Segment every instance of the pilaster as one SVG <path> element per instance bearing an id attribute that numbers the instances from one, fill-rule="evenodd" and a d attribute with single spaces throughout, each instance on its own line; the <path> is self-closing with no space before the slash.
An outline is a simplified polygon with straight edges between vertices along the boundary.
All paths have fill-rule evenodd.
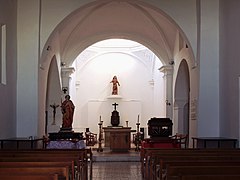
<path id="1" fill-rule="evenodd" d="M 173 116 L 173 108 L 172 103 L 173 105 L 173 100 L 172 96 L 173 97 L 172 89 L 173 85 L 172 87 L 173 77 L 173 66 L 171 65 L 165 65 L 159 68 L 160 73 L 161 72 L 164 73 L 164 84 L 165 88 L 164 93 L 166 101 L 166 117 L 169 117 L 171 120 Z"/>
<path id="2" fill-rule="evenodd" d="M 69 87 L 70 89 L 71 75 L 75 70 L 74 67 L 62 67 L 61 71 L 62 81 L 62 90 L 64 94 L 69 94 L 70 90 Z"/>

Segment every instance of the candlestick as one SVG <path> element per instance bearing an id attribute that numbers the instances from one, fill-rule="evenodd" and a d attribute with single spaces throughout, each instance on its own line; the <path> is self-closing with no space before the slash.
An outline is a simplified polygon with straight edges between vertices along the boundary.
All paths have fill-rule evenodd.
<path id="1" fill-rule="evenodd" d="M 97 152 L 103 152 L 102 143 L 103 138 L 102 137 L 102 125 L 103 121 L 101 121 L 101 115 L 100 118 L 100 122 L 98 123 L 99 127 L 99 133 L 98 146 Z"/>

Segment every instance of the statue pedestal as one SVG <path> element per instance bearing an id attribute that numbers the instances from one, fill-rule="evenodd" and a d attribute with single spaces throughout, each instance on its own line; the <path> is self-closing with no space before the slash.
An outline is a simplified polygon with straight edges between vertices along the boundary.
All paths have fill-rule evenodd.
<path id="1" fill-rule="evenodd" d="M 83 133 L 77 133 L 72 131 L 68 131 L 67 133 L 67 131 L 63 132 L 60 131 L 56 133 L 49 133 L 49 137 L 50 141 L 59 140 L 71 140 L 75 139 L 79 140 L 83 140 Z"/>
<path id="2" fill-rule="evenodd" d="M 70 128 L 66 128 L 62 127 L 62 129 L 61 127 L 59 132 L 73 132 L 71 126 Z"/>
<path id="3" fill-rule="evenodd" d="M 111 95 L 106 98 L 108 99 L 122 99 L 122 96 L 118 95 Z"/>

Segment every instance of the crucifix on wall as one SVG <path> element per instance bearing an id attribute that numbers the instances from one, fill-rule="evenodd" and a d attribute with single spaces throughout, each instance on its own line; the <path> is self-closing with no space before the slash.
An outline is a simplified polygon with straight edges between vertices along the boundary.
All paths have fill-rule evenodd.
<path id="1" fill-rule="evenodd" d="M 116 110 L 116 106 L 119 106 L 117 105 L 119 104 L 115 103 L 111 105 L 115 106 L 114 107 L 115 112 Z"/>
<path id="2" fill-rule="evenodd" d="M 56 105 L 55 103 L 49 106 L 52 108 L 53 108 L 53 120 L 52 125 L 55 125 L 55 120 L 56 110 L 59 106 L 60 105 Z"/>
<path id="3" fill-rule="evenodd" d="M 64 93 L 65 95 L 67 93 L 68 89 L 68 87 L 63 87 L 62 90 Z"/>

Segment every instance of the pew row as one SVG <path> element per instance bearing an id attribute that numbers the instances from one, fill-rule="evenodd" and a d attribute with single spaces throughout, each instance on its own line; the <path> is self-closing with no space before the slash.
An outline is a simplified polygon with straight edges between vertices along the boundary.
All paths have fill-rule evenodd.
<path id="1" fill-rule="evenodd" d="M 226 179 L 233 180 L 238 180 L 240 179 L 240 175 L 231 175 L 227 174 L 215 175 L 201 175 L 197 174 L 199 175 L 183 175 L 181 176 L 181 180 L 228 180 Z"/>
<path id="2" fill-rule="evenodd" d="M 63 180 L 69 180 L 69 173 L 68 175 L 69 170 L 68 167 L 14 167 L 8 168 L 10 167 L 1 167 L 0 170 L 0 175 L 7 175 L 11 174 L 18 175 L 53 175 L 57 174 L 58 175 L 58 179 Z"/>
<path id="3" fill-rule="evenodd" d="M 190 166 L 198 165 L 207 166 L 205 165 L 218 166 L 231 165 L 240 166 L 240 151 L 235 149 L 235 150 L 230 149 L 222 150 L 210 149 L 212 150 L 200 149 L 147 149 L 145 155 L 141 159 L 142 163 L 142 167 L 141 169 L 143 177 L 148 180 L 151 179 L 163 179 L 164 174 L 167 172 L 166 168 L 168 164 L 175 165 L 183 166 L 192 165 Z"/>
<path id="4" fill-rule="evenodd" d="M 239 176 L 240 174 L 240 166 L 220 166 L 216 165 L 212 166 L 196 166 L 198 165 L 192 166 L 170 166 L 169 164 L 166 170 L 167 171 L 165 180 L 181 180 L 183 175 L 195 175 L 196 178 L 196 176 L 205 175 L 219 175 L 217 176 L 223 175 L 221 176 L 232 175 Z"/>
<path id="5" fill-rule="evenodd" d="M 23 166 L 27 166 L 27 162 L 29 166 L 30 164 L 36 162 L 42 162 L 38 165 L 34 164 L 39 167 L 44 166 L 44 162 L 46 164 L 50 164 L 50 163 L 54 164 L 59 163 L 59 164 L 55 166 L 59 166 L 64 162 L 68 162 L 69 164 L 68 165 L 69 169 L 70 179 L 73 179 L 77 177 L 77 179 L 84 179 L 84 180 L 88 179 L 88 161 L 90 164 L 90 179 L 92 175 L 92 154 L 91 149 L 36 149 L 32 150 L 1 150 L 0 153 L 0 163 L 5 163 L 12 162 L 17 164 L 22 163 Z"/>
<path id="6" fill-rule="evenodd" d="M 59 180 L 58 175 L 59 174 L 55 174 L 41 175 L 32 175 L 28 174 L 30 175 L 15 174 L 11 174 L 3 175 L 5 174 L 0 174 L 0 179 L 3 180 L 29 180 L 27 179 L 36 180 Z"/>

